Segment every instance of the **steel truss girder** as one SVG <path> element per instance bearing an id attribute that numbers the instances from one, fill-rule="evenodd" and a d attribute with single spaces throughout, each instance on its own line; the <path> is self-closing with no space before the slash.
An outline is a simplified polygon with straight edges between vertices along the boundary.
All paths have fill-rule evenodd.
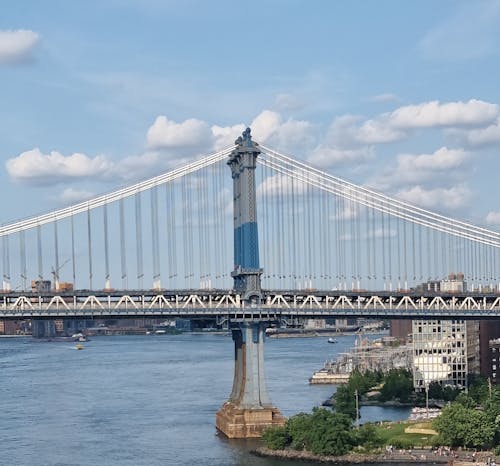
<path id="1" fill-rule="evenodd" d="M 152 292 L 134 291 L 106 293 L 78 291 L 72 294 L 49 293 L 45 294 L 9 292 L 0 297 L 0 318 L 75 317 L 126 316 L 130 317 L 154 315 L 178 317 L 225 316 L 235 321 L 248 319 L 277 320 L 290 317 L 322 318 L 331 317 L 413 318 L 473 319 L 486 318 L 500 318 L 500 296 L 496 294 L 469 293 L 456 295 L 452 294 L 429 294 L 425 295 L 381 292 L 377 293 L 313 292 L 265 291 L 263 303 L 254 305 L 247 304 L 241 296 L 228 290 L 197 290 Z"/>

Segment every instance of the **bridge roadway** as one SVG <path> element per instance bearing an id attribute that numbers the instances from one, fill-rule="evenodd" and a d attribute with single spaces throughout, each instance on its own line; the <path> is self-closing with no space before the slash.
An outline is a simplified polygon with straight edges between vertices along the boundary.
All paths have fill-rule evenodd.
<path id="1" fill-rule="evenodd" d="M 57 292 L 43 293 L 16 291 L 0 293 L 0 319 L 45 319 L 74 318 L 89 319 L 98 318 L 151 317 L 175 317 L 192 318 L 223 317 L 235 322 L 244 320 L 275 321 L 297 317 L 307 318 L 350 317 L 405 319 L 500 319 L 500 293 L 487 293 L 473 292 L 450 294 L 452 293 L 368 291 L 272 290 L 263 290 L 263 304 L 246 306 L 241 297 L 232 290 L 213 290 L 79 290 L 68 292 Z"/>

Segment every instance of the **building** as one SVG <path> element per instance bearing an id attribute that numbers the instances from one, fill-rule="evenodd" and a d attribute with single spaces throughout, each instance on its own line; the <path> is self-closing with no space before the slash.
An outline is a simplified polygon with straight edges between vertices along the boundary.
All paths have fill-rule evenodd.
<path id="1" fill-rule="evenodd" d="M 414 388 L 423 390 L 432 382 L 438 382 L 445 386 L 451 386 L 459 388 L 467 388 L 468 374 L 477 374 L 481 373 L 480 344 L 480 325 L 478 321 L 453 320 L 421 320 L 412 322 L 412 331 Z M 468 291 L 463 273 L 450 273 L 446 279 L 439 281 L 433 280 L 417 286 L 416 290 L 424 292 L 461 293 Z"/>
<path id="2" fill-rule="evenodd" d="M 489 363 L 490 373 L 489 380 L 494 384 L 500 384 L 500 338 L 489 341 Z"/>
<path id="3" fill-rule="evenodd" d="M 445 386 L 450 386 L 458 388 L 467 388 L 468 373 L 479 373 L 479 327 L 477 321 L 451 320 L 413 320 L 412 327 L 413 364 L 414 385 L 417 390 L 425 390 L 431 382 L 437 382 Z"/>

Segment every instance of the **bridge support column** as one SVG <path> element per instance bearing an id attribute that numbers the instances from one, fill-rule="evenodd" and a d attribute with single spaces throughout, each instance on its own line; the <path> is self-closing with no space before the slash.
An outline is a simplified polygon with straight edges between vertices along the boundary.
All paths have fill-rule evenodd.
<path id="1" fill-rule="evenodd" d="M 284 424 L 285 420 L 277 408 L 273 406 L 269 398 L 265 381 L 264 364 L 264 350 L 265 324 L 261 322 L 250 323 L 241 323 L 237 329 L 233 329 L 232 334 L 235 346 L 235 358 L 234 375 L 232 391 L 228 401 L 220 409 L 216 415 L 216 428 L 230 438 L 249 438 L 260 437 L 265 428 Z"/>
<path id="2" fill-rule="evenodd" d="M 32 337 L 37 338 L 52 338 L 56 336 L 55 322 L 53 320 L 49 320 L 33 319 L 31 324 L 32 326 Z"/>

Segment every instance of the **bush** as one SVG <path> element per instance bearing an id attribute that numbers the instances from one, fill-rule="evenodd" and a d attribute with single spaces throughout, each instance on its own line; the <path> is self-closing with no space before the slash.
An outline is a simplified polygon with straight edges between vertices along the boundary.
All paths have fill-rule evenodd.
<path id="1" fill-rule="evenodd" d="M 414 442 L 411 440 L 403 437 L 401 438 L 397 438 L 397 437 L 392 439 L 392 444 L 395 448 L 400 449 L 407 449 L 414 448 Z"/>
<path id="2" fill-rule="evenodd" d="M 368 450 L 373 450 L 384 445 L 384 440 L 381 436 L 376 428 L 373 424 L 365 424 L 356 431 L 355 430 L 357 445 L 361 446 Z"/>
<path id="3" fill-rule="evenodd" d="M 262 435 L 262 438 L 268 448 L 274 450 L 281 450 L 288 446 L 290 442 L 290 437 L 287 430 L 285 426 L 278 426 L 276 427 L 272 427 L 265 430 Z"/>

